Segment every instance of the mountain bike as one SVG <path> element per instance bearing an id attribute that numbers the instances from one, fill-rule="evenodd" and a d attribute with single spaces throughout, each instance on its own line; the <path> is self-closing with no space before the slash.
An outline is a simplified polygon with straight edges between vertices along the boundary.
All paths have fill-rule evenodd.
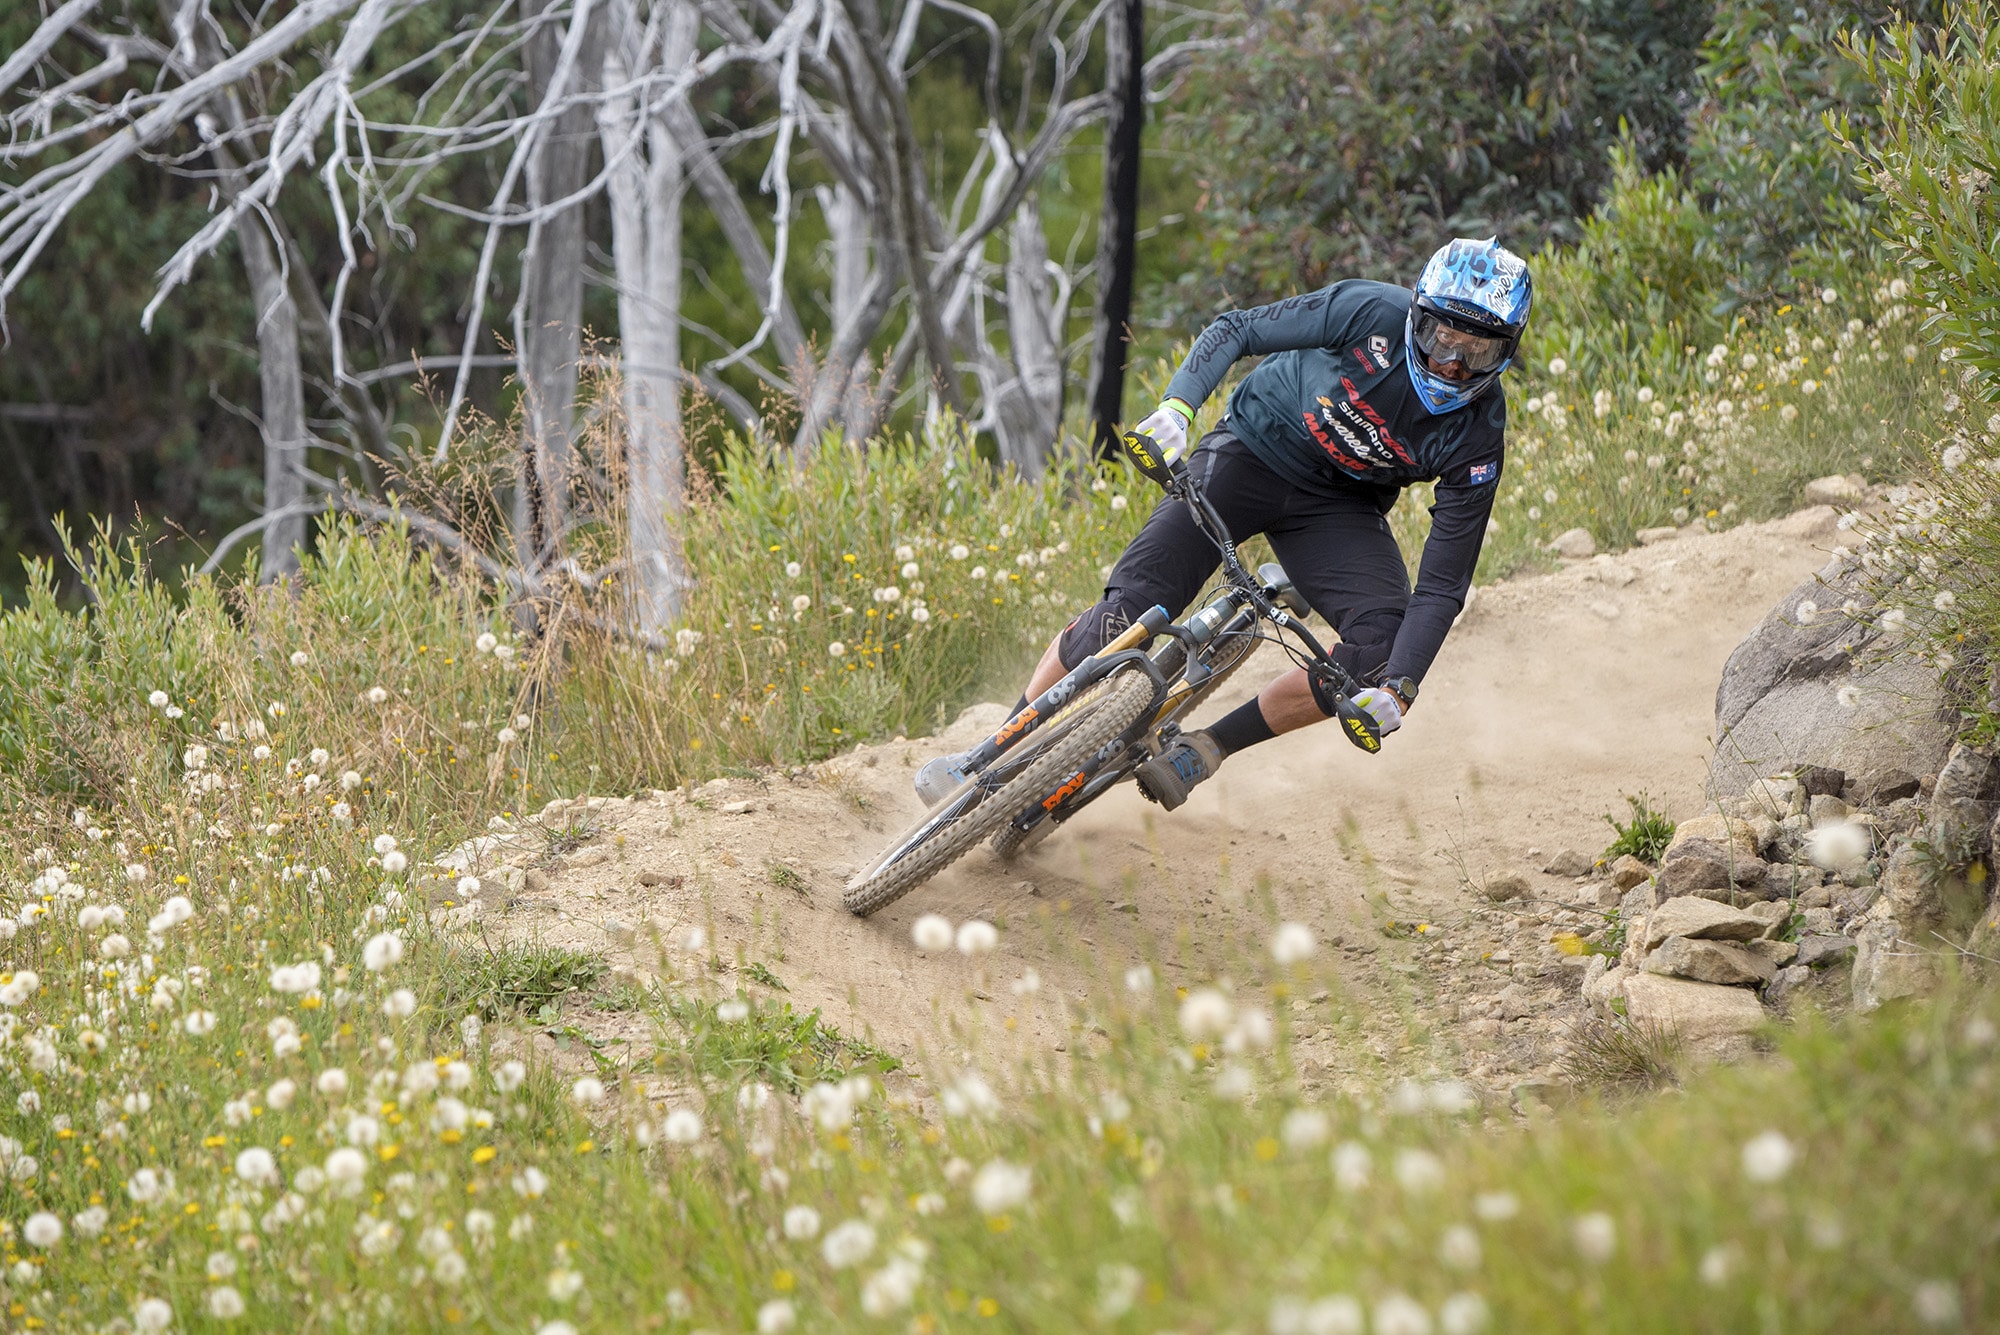
<path id="1" fill-rule="evenodd" d="M 1225 526 L 1184 462 L 1162 460 L 1151 437 L 1129 432 L 1123 441 L 1143 474 L 1185 505 L 1221 554 L 1221 583 L 1184 622 L 1174 623 L 1167 609 L 1156 605 L 1104 647 L 1030 702 L 967 755 L 965 781 L 849 881 L 842 901 L 851 912 L 864 917 L 898 900 L 990 837 L 996 854 L 1009 858 L 1034 845 L 1175 741 L 1185 718 L 1236 670 L 1260 641 L 1276 642 L 1334 698 L 1342 734 L 1366 753 L 1380 752 L 1382 736 L 1373 718 L 1351 699 L 1360 687 L 1302 623 L 1310 610 L 1277 563 L 1264 563 L 1254 577 L 1245 567 Z"/>

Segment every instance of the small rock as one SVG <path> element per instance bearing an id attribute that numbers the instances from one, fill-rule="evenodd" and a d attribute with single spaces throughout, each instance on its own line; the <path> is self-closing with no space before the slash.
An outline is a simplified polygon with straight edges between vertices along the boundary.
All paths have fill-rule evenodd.
<path id="1" fill-rule="evenodd" d="M 1875 884 L 1847 887 L 1841 887 L 1833 891 L 1832 909 L 1838 914 L 1850 918 L 1860 915 L 1870 909 L 1881 893 L 1881 888 Z"/>
<path id="2" fill-rule="evenodd" d="M 1686 937 L 1670 937 L 1644 958 L 1641 968 L 1644 972 L 1721 985 L 1763 985 L 1775 974 L 1775 964 L 1743 946 L 1721 941 L 1691 939 Z"/>
<path id="3" fill-rule="evenodd" d="M 1834 931 L 1835 913 L 1833 909 L 1825 907 L 1805 908 L 1802 913 L 1804 931 L 1812 933 L 1830 933 Z"/>
<path id="4" fill-rule="evenodd" d="M 1808 482 L 1804 490 L 1804 498 L 1807 505 L 1822 505 L 1849 507 L 1860 504 L 1866 499 L 1867 491 L 1865 481 L 1856 476 L 1828 475 Z"/>
<path id="5" fill-rule="evenodd" d="M 1671 937 L 1744 941 L 1762 937 L 1768 924 L 1754 914 L 1704 899 L 1681 898 L 1666 901 L 1646 916 L 1640 941 L 1642 950 L 1651 951 Z"/>
<path id="6" fill-rule="evenodd" d="M 1829 794 L 1819 794 L 1811 797 L 1808 804 L 1808 815 L 1814 829 L 1825 823 L 1843 822 L 1851 818 L 1855 809 L 1839 797 Z"/>
<path id="7" fill-rule="evenodd" d="M 1523 989 L 1517 984 L 1509 984 L 1498 996 L 1500 1018 L 1509 1021 L 1523 1018 L 1535 1012 L 1536 1007 Z"/>
<path id="8" fill-rule="evenodd" d="M 1757 887 L 1759 894 L 1769 871 L 1769 865 L 1762 860 L 1755 858 L 1734 863 L 1730 870 L 1732 883 L 1736 885 Z"/>
<path id="9" fill-rule="evenodd" d="M 1833 892 L 1828 886 L 1820 885 L 1802 890 L 1796 897 L 1797 904 L 1803 910 L 1831 908 L 1833 901 Z"/>
<path id="10" fill-rule="evenodd" d="M 749 814 L 755 809 L 752 802 L 745 800 L 723 804 L 719 809 L 722 815 L 736 815 Z"/>
<path id="11" fill-rule="evenodd" d="M 1914 831 L 1922 820 L 1922 805 L 1916 796 L 1907 796 L 1892 800 L 1878 810 L 1876 817 L 1876 826 L 1879 833 L 1884 836 Z"/>
<path id="12" fill-rule="evenodd" d="M 1678 536 L 1678 530 L 1670 526 L 1640 528 L 1635 533 L 1635 541 L 1640 547 L 1650 546 L 1670 540 Z"/>
<path id="13" fill-rule="evenodd" d="M 1616 587 L 1626 587 L 1633 583 L 1637 577 L 1635 572 L 1630 567 L 1616 561 L 1609 554 L 1600 554 L 1595 559 L 1593 571 L 1600 582 Z"/>
<path id="14" fill-rule="evenodd" d="M 1744 799 L 1775 820 L 1780 820 L 1794 811 L 1802 790 L 1797 779 L 1786 776 L 1775 776 L 1755 780 L 1745 790 Z"/>
<path id="15" fill-rule="evenodd" d="M 1744 912 L 1765 922 L 1767 926 L 1763 935 L 1768 937 L 1788 923 L 1790 916 L 1790 906 L 1783 901 L 1767 900 L 1745 905 Z"/>
<path id="16" fill-rule="evenodd" d="M 1595 614 L 1607 620 L 1616 619 L 1620 614 L 1620 608 L 1614 603 L 1598 599 L 1590 604 L 1590 610 Z"/>
<path id="17" fill-rule="evenodd" d="M 700 787 L 701 792 L 714 794 L 726 791 L 729 785 L 729 779 L 720 777 L 706 782 Z"/>
<path id="18" fill-rule="evenodd" d="M 1614 861 L 1609 870 L 1610 883 L 1622 892 L 1643 883 L 1654 874 L 1649 866 L 1632 854 L 1624 854 Z"/>
<path id="19" fill-rule="evenodd" d="M 1809 893 L 1819 887 L 1824 874 L 1819 868 L 1774 862 L 1767 869 L 1764 886 L 1765 896 L 1775 899 L 1791 899 Z"/>
<path id="20" fill-rule="evenodd" d="M 1515 1112 L 1523 1116 L 1551 1111 L 1573 1102 L 1575 1095 L 1573 1087 L 1554 1080 L 1534 1078 L 1518 1082 L 1511 1087 L 1510 1102 Z"/>
<path id="21" fill-rule="evenodd" d="M 1891 768 L 1879 771 L 1870 778 L 1865 789 L 1865 799 L 1871 806 L 1883 806 L 1903 798 L 1915 798 L 1921 791 L 1921 781 L 1914 775 L 1900 769 Z"/>
<path id="22" fill-rule="evenodd" d="M 1795 964 L 1809 967 L 1846 958 L 1858 947 L 1855 939 L 1846 936 L 1812 933 L 1804 936 L 1800 941 Z"/>
<path id="23" fill-rule="evenodd" d="M 1934 802 L 1957 799 L 1976 801 L 1991 801 L 2000 796 L 2000 766 L 1988 751 L 1962 743 L 1953 745 L 1943 768 L 1936 779 L 1932 795 Z"/>
<path id="24" fill-rule="evenodd" d="M 1497 903 L 1528 897 L 1531 893 L 1531 887 L 1526 877 L 1516 872 L 1504 872 L 1488 876 L 1481 888 L 1486 898 Z"/>
<path id="25" fill-rule="evenodd" d="M 1556 853 L 1543 868 L 1545 874 L 1572 878 L 1588 874 L 1593 865 L 1593 860 L 1586 855 L 1569 848 L 1564 848 Z"/>
<path id="26" fill-rule="evenodd" d="M 1796 771 L 1795 778 L 1808 795 L 1828 794 L 1837 796 L 1841 794 L 1847 782 L 1847 777 L 1843 771 L 1826 766 L 1808 765 Z"/>
<path id="27" fill-rule="evenodd" d="M 1558 535 L 1547 545 L 1547 549 L 1562 558 L 1574 560 L 1588 559 L 1596 553 L 1596 544 L 1593 536 L 1588 530 L 1581 528 L 1572 528 Z"/>
<path id="28" fill-rule="evenodd" d="M 1661 895 L 1670 898 L 1728 890 L 1732 883 L 1732 867 L 1721 846 L 1703 841 L 1693 841 L 1671 851 L 1667 860 L 1663 861 L 1658 880 Z"/>
<path id="29" fill-rule="evenodd" d="M 678 884 L 680 878 L 665 869 L 657 867 L 642 868 L 637 874 L 636 879 L 639 885 L 649 887 Z"/>
<path id="30" fill-rule="evenodd" d="M 1889 920 L 1869 923 L 1859 931 L 1851 982 L 1853 1003 L 1856 1010 L 1866 1013 L 1875 1010 L 1888 1001 L 1919 995 L 1929 990 L 1936 981 L 1932 959 L 1900 939 L 1896 922 Z"/>
<path id="31" fill-rule="evenodd" d="M 1791 995 L 1812 979 L 1810 968 L 1795 964 L 1778 971 L 1771 982 L 1764 988 L 1763 997 L 1767 1003 L 1776 1006 L 1783 1006 Z"/>
<path id="32" fill-rule="evenodd" d="M 1623 980 L 1627 1017 L 1637 1025 L 1668 1029 L 1693 1042 L 1755 1032 L 1765 1023 L 1766 1015 L 1755 994 L 1743 988 L 1701 983 L 1649 973 L 1636 973 Z"/>
<path id="33" fill-rule="evenodd" d="M 526 871 L 523 880 L 523 891 L 528 894 L 538 894 L 547 892 L 550 887 L 549 879 L 543 871 L 531 868 Z"/>
<path id="34" fill-rule="evenodd" d="M 1594 976 L 1588 973 L 1580 991 L 1584 1001 L 1601 1012 L 1610 1013 L 1612 1001 L 1623 997 L 1626 980 L 1633 972 L 1622 965 L 1613 965 Z"/>
<path id="35" fill-rule="evenodd" d="M 612 855 L 610 850 L 602 847 L 586 847 L 569 854 L 564 860 L 565 865 L 572 869 L 586 869 L 600 865 L 610 860 Z"/>
<path id="36" fill-rule="evenodd" d="M 1697 840 L 1730 848 L 1738 859 L 1747 860 L 1757 857 L 1758 849 L 1755 833 L 1746 820 L 1710 813 L 1683 820 L 1678 824 L 1665 856 L 1671 858 L 1676 848 Z"/>
<path id="37" fill-rule="evenodd" d="M 1943 905 L 1934 863 L 1913 845 L 1905 844 L 1892 853 L 1881 878 L 1881 890 L 1888 896 L 1893 916 L 1906 921 L 1931 921 L 1942 915 Z"/>
<path id="38" fill-rule="evenodd" d="M 1768 938 L 1764 938 L 1745 943 L 1743 949 L 1766 960 L 1778 969 L 1792 964 L 1800 954 L 1800 946 L 1794 942 Z"/>
<path id="39" fill-rule="evenodd" d="M 1510 965 L 1514 962 L 1512 952 L 1505 949 L 1493 950 L 1487 958 L 1490 962 L 1497 965 Z"/>

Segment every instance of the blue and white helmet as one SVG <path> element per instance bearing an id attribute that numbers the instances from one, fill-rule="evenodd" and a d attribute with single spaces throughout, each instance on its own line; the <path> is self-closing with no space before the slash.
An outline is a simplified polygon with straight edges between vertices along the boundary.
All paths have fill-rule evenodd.
<path id="1" fill-rule="evenodd" d="M 1406 327 L 1409 375 L 1421 402 L 1434 415 L 1449 412 L 1472 402 L 1511 364 L 1526 324 L 1532 301 L 1532 286 L 1525 261 L 1490 238 L 1483 240 L 1458 238 L 1438 250 L 1427 263 L 1417 283 Z M 1441 368 L 1456 364 L 1464 368 L 1459 379 L 1441 372 Z"/>

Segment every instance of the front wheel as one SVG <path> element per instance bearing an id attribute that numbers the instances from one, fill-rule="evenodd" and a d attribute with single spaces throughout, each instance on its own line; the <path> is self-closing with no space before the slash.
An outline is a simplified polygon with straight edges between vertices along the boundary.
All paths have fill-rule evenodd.
<path id="1" fill-rule="evenodd" d="M 1153 704 L 1155 687 L 1146 673 L 1128 667 L 1107 679 L 1107 687 L 1088 708 L 1049 727 L 1047 740 L 1032 737 L 1023 745 L 1035 748 L 1012 778 L 957 817 L 941 820 L 938 813 L 929 814 L 897 838 L 883 854 L 850 881 L 843 897 L 843 905 L 858 916 L 866 916 L 892 903 L 932 877 L 1015 816 L 1030 802 L 1039 801 L 1078 771 L 1098 751 L 1138 721 Z"/>

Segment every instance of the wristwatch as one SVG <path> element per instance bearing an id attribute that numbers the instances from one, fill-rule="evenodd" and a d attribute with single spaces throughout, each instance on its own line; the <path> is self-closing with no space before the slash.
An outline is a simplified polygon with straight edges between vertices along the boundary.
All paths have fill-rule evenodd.
<path id="1" fill-rule="evenodd" d="M 1396 696 L 1404 708 L 1408 708 L 1418 696 L 1419 684 L 1412 678 L 1406 675 L 1381 682 L 1382 688 L 1388 690 Z"/>

